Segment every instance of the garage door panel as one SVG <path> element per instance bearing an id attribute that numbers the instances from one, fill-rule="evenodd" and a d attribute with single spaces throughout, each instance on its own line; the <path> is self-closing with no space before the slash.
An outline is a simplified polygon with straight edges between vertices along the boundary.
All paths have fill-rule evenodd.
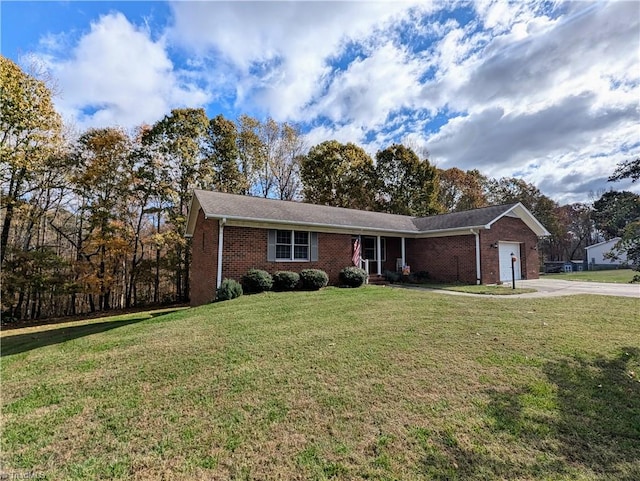
<path id="1" fill-rule="evenodd" d="M 501 282 L 507 282 L 512 280 L 511 263 L 511 257 L 513 253 L 517 258 L 514 266 L 515 268 L 515 279 L 520 281 L 521 277 L 520 246 L 520 244 L 516 242 L 499 242 L 499 256 L 500 278 Z"/>

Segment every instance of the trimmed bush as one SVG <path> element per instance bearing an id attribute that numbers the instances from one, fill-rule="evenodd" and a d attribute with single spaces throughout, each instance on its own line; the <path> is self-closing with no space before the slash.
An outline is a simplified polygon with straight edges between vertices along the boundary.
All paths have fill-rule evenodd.
<path id="1" fill-rule="evenodd" d="M 278 271 L 273 274 L 273 289 L 277 291 L 290 291 L 295 290 L 298 286 L 300 279 L 299 274 L 289 271 Z"/>
<path id="2" fill-rule="evenodd" d="M 385 271 L 384 274 L 384 278 L 385 276 L 386 280 L 392 283 L 398 283 L 402 281 L 402 274 L 398 272 L 392 271 Z"/>
<path id="3" fill-rule="evenodd" d="M 418 283 L 423 283 L 427 282 L 430 278 L 429 273 L 426 271 L 418 271 L 409 275 L 409 282 Z"/>
<path id="4" fill-rule="evenodd" d="M 365 282 L 367 278 L 367 274 L 365 270 L 354 266 L 350 266 L 344 268 L 340 271 L 339 276 L 341 284 L 347 286 L 356 288 L 361 286 Z"/>
<path id="5" fill-rule="evenodd" d="M 240 283 L 232 279 L 224 279 L 219 287 L 216 292 L 216 300 L 219 301 L 231 300 L 240 296 L 243 294 L 243 289 Z"/>
<path id="6" fill-rule="evenodd" d="M 300 272 L 300 279 L 302 283 L 302 288 L 306 290 L 318 290 L 328 284 L 328 275 L 324 271 L 316 269 L 305 269 Z"/>
<path id="7" fill-rule="evenodd" d="M 258 293 L 270 290 L 273 285 L 273 280 L 271 275 L 266 271 L 258 269 L 250 269 L 242 278 L 241 282 L 245 293 Z"/>

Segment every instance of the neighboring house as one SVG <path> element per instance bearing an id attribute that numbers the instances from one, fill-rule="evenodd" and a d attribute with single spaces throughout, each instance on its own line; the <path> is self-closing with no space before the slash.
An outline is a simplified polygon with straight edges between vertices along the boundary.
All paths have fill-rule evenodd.
<path id="1" fill-rule="evenodd" d="M 190 205 L 186 233 L 192 240 L 191 305 L 207 303 L 214 299 L 216 288 L 225 277 L 238 280 L 251 268 L 263 269 L 271 273 L 280 270 L 298 271 L 308 268 L 317 268 L 326 271 L 332 284 L 337 284 L 340 270 L 351 264 L 355 240 L 360 237 L 362 257 L 368 259 L 370 275 L 379 275 L 408 265 L 412 272 L 427 271 L 431 278 L 438 281 L 489 284 L 511 280 L 511 254 L 518 258 L 514 264 L 516 279 L 538 277 L 539 265 L 537 246 L 538 237 L 550 234 L 521 203 L 497 206 L 428 217 L 415 217 L 260 198 L 255 197 L 196 190 Z"/>
<path id="2" fill-rule="evenodd" d="M 616 253 L 619 258 L 614 260 L 605 257 L 605 254 L 610 253 L 618 241 L 620 241 L 620 236 L 612 239 L 595 244 L 586 247 L 586 254 L 589 270 L 606 269 L 606 268 L 611 269 L 627 264 L 627 258 L 625 252 Z"/>

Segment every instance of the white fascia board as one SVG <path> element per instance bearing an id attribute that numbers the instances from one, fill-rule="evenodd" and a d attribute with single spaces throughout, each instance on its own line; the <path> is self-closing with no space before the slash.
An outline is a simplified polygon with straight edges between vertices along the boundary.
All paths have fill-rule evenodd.
<path id="1" fill-rule="evenodd" d="M 227 218 L 227 226 L 249 227 L 256 228 L 279 229 L 285 230 L 295 228 L 299 228 L 296 230 L 310 230 L 318 232 L 359 235 L 377 235 L 395 237 L 417 238 L 440 237 L 463 235 L 470 235 L 470 229 L 487 229 L 487 226 L 477 226 L 427 231 L 422 232 L 385 229 L 379 229 L 357 226 L 346 226 L 330 225 L 315 223 L 308 223 L 289 221 L 282 221 L 259 219 L 245 218 L 230 216 L 214 215 L 216 216 L 205 216 L 206 219 L 216 219 Z"/>
<path id="2" fill-rule="evenodd" d="M 290 221 L 282 220 L 274 220 L 259 218 L 241 217 L 217 214 L 207 216 L 205 213 L 205 219 L 216 219 L 227 218 L 227 226 L 236 226 L 260 228 L 283 229 L 290 229 L 298 227 L 302 230 L 309 230 L 319 232 L 360 234 L 402 236 L 414 236 L 418 233 L 414 231 L 405 231 L 389 229 L 379 229 L 362 226 L 352 226 L 332 225 L 309 222 Z"/>
<path id="3" fill-rule="evenodd" d="M 608 243 L 616 243 L 621 239 L 620 237 L 616 237 L 609 240 L 602 241 L 598 243 L 588 246 L 585 247 L 586 250 L 588 250 L 592 248 L 598 247 Z"/>
<path id="4" fill-rule="evenodd" d="M 194 192 L 189 205 L 187 220 L 187 225 L 185 231 L 184 237 L 188 238 L 192 237 L 194 232 L 197 219 L 198 213 L 200 209 L 200 203 L 195 192 Z"/>

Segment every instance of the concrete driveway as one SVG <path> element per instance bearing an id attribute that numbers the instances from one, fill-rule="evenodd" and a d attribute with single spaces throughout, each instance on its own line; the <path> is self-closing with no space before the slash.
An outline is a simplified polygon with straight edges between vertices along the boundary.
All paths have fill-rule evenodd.
<path id="1" fill-rule="evenodd" d="M 561 296 L 577 294 L 590 294 L 631 297 L 640 298 L 640 284 L 624 284 L 570 281 L 555 279 L 542 279 L 516 281 L 516 287 L 529 288 L 535 288 L 538 292 L 534 293 L 517 295 L 511 297 L 540 297 Z"/>
<path id="2" fill-rule="evenodd" d="M 526 280 L 516 281 L 516 287 L 521 288 L 534 288 L 537 292 L 511 295 L 498 295 L 494 296 L 483 294 L 470 293 L 430 288 L 426 286 L 407 286 L 400 284 L 391 284 L 390 287 L 423 290 L 427 290 L 447 295 L 506 299 L 551 297 L 584 294 L 632 297 L 640 299 L 640 284 L 626 284 L 604 283 L 571 281 L 542 278 L 544 279 Z M 504 289 L 510 288 L 510 282 Z"/>

